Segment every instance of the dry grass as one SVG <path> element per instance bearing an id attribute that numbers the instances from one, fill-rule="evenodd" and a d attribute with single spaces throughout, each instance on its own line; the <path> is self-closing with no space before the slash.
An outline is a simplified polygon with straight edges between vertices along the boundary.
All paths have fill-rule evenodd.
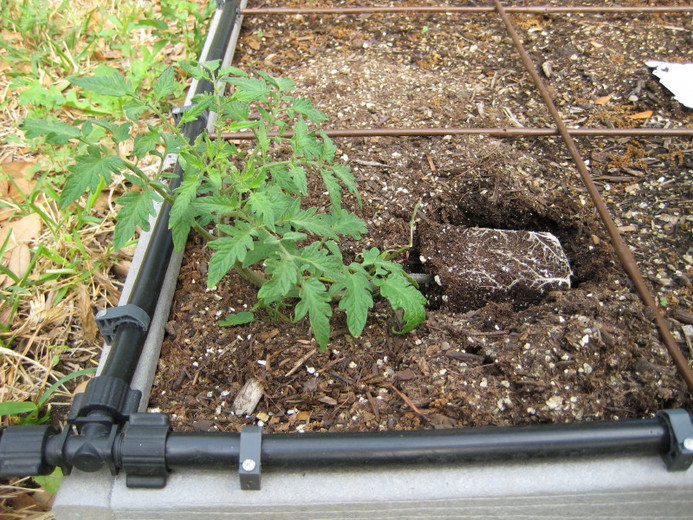
<path id="1" fill-rule="evenodd" d="M 28 78 L 47 91 L 69 89 L 67 75 L 88 73 L 100 64 L 128 72 L 131 59 L 155 43 L 156 37 L 149 26 L 128 31 L 132 51 L 129 58 L 107 38 L 93 39 L 93 33 L 100 29 L 117 27 L 104 13 L 136 20 L 138 15 L 127 15 L 149 9 L 160 13 L 160 0 L 127 2 L 83 0 L 35 2 L 31 0 L 7 0 L 5 15 L 0 23 L 0 36 L 7 46 L 0 46 L 0 168 L 4 170 L 4 181 L 0 181 L 0 240 L 9 237 L 2 256 L 2 264 L 23 279 L 18 283 L 0 274 L 0 401 L 36 401 L 53 384 L 68 374 L 97 365 L 101 350 L 101 340 L 93 317 L 95 309 L 116 305 L 132 251 L 113 252 L 110 245 L 116 211 L 115 198 L 124 191 L 124 178 L 115 178 L 96 200 L 88 219 L 82 219 L 77 211 L 59 212 L 55 201 L 70 155 L 62 156 L 49 147 L 33 147 L 24 142 L 19 126 L 31 111 L 22 98 L 21 77 Z M 0 519 L 50 519 L 50 501 L 30 478 L 0 482 Z M 69 409 L 77 380 L 61 386 L 49 400 L 50 422 L 59 423 Z M 18 21 L 32 5 L 46 9 L 47 24 L 39 24 L 23 33 Z M 169 44 L 160 55 L 164 63 L 173 63 L 189 54 L 183 43 Z M 74 107 L 62 106 L 50 114 L 68 123 L 85 116 L 85 112 Z M 0 427 L 17 422 L 13 416 L 1 416 Z M 77 39 L 71 48 L 64 39 L 76 31 Z M 194 0 L 202 11 L 207 2 Z M 156 171 L 156 163 L 147 168 Z"/>

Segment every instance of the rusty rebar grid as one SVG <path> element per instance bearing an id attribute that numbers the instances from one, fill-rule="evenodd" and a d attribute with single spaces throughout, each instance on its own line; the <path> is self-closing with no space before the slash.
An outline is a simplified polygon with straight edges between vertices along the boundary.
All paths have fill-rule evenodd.
<path id="1" fill-rule="evenodd" d="M 623 239 L 611 216 L 605 201 L 601 196 L 573 139 L 570 132 L 562 118 L 535 66 L 523 45 L 506 9 L 499 0 L 492 0 L 519 54 L 522 61 L 530 75 L 553 119 L 595 206 L 610 238 L 615 251 L 622 265 L 632 281 L 643 303 L 653 311 L 656 325 L 658 329 L 662 340 L 670 354 L 679 372 L 690 390 L 693 391 L 693 371 L 675 340 L 661 311 L 657 305 L 638 266 L 633 253 Z"/>
<path id="2" fill-rule="evenodd" d="M 496 7 L 472 6 L 424 6 L 384 7 L 374 6 L 370 7 L 300 8 L 279 7 L 275 8 L 247 8 L 239 10 L 241 15 L 345 15 L 406 13 L 411 14 L 460 13 L 492 13 L 496 11 Z M 581 14 L 618 14 L 627 13 L 631 14 L 678 13 L 693 12 L 693 6 L 644 6 L 523 6 L 505 7 L 506 12 L 529 14 L 568 14 L 572 13 Z"/>
<path id="3" fill-rule="evenodd" d="M 693 6 L 587 6 L 565 7 L 544 6 L 524 7 L 504 7 L 499 0 L 493 0 L 494 7 L 379 7 L 347 8 L 285 8 L 245 9 L 240 12 L 245 15 L 335 14 L 420 13 L 471 13 L 498 12 L 524 64 L 556 124 L 556 128 L 482 128 L 376 129 L 355 129 L 333 130 L 326 133 L 332 137 L 337 137 L 463 135 L 486 135 L 498 137 L 543 136 L 561 136 L 566 145 L 584 184 L 606 229 L 618 258 L 644 304 L 654 312 L 654 321 L 663 342 L 689 389 L 693 392 L 693 371 L 678 346 L 638 266 L 633 253 L 621 236 L 602 197 L 599 192 L 574 141 L 572 136 L 690 136 L 691 128 L 669 129 L 638 128 L 634 129 L 569 129 L 562 118 L 535 66 L 522 44 L 521 40 L 507 13 L 628 13 L 635 14 L 658 13 L 693 13 Z M 254 137 L 252 132 L 222 133 L 223 138 L 248 139 Z"/>
<path id="4" fill-rule="evenodd" d="M 368 137 L 424 137 L 447 136 L 470 136 L 479 135 L 502 138 L 527 137 L 540 137 L 561 136 L 559 128 L 496 127 L 476 127 L 460 128 L 422 127 L 420 128 L 371 128 L 353 129 L 349 128 L 324 130 L 326 135 L 331 138 Z M 567 128 L 568 133 L 575 137 L 671 137 L 693 137 L 693 128 L 685 127 L 674 128 Z M 209 133 L 212 138 L 220 137 L 224 139 L 239 140 L 254 139 L 254 134 L 250 131 L 239 132 Z M 285 137 L 292 137 L 293 131 L 287 130 L 281 135 Z M 277 132 L 267 134 L 270 137 L 278 136 Z"/>

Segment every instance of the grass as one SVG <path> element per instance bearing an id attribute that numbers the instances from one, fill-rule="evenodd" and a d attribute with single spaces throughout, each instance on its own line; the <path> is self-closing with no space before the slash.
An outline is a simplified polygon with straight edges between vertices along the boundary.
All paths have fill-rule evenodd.
<path id="1" fill-rule="evenodd" d="M 6 0 L 0 4 L 0 182 L 0 376 L 0 425 L 47 422 L 59 423 L 69 408 L 76 385 L 96 369 L 102 343 L 93 318 L 95 309 L 117 304 L 133 247 L 114 252 L 111 244 L 116 210 L 113 200 L 123 192 L 124 178 L 115 175 L 110 185 L 103 185 L 80 204 L 60 212 L 58 202 L 71 157 L 80 152 L 78 145 L 67 146 L 42 138 L 28 138 L 17 130 L 25 119 L 47 117 L 70 123 L 81 119 L 122 113 L 122 106 L 115 100 L 71 87 L 68 78 L 102 69 L 116 69 L 145 91 L 166 67 L 180 59 L 195 58 L 204 39 L 204 26 L 215 4 L 200 0 L 103 0 Z M 26 478 L 0 484 L 0 504 L 5 518 L 48 518 L 46 493 L 37 491 L 38 484 L 54 493 L 56 478 L 36 481 Z M 141 123 L 157 125 L 153 115 Z M 157 163 L 144 168 L 155 173 Z"/>

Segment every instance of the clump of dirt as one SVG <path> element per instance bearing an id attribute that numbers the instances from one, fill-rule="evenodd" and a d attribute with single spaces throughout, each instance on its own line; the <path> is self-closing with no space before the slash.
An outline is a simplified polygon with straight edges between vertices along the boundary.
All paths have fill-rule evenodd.
<path id="1" fill-rule="evenodd" d="M 538 301 L 549 291 L 569 288 L 572 271 L 565 253 L 558 239 L 550 233 L 471 227 L 444 226 L 429 226 L 419 234 L 421 263 L 443 289 L 443 305 L 448 309 L 462 312 L 482 307 L 490 302 L 510 302 L 517 309 Z"/>

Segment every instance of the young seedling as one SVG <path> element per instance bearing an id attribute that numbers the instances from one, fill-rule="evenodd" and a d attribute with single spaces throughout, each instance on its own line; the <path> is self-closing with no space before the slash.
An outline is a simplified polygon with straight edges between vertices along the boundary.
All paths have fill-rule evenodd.
<path id="1" fill-rule="evenodd" d="M 290 96 L 295 84 L 287 78 L 276 78 L 260 71 L 255 77 L 233 67 L 220 68 L 218 62 L 198 64 L 180 63 L 191 77 L 216 85 L 213 92 L 196 96 L 177 126 L 166 119 L 166 100 L 176 89 L 172 67 L 166 70 L 154 84 L 150 93 L 142 94 L 119 73 L 73 78 L 72 84 L 100 95 L 119 97 L 129 122 L 90 118 L 75 126 L 53 121 L 26 121 L 23 131 L 62 142 L 79 141 L 85 149 L 71 167 L 59 203 L 65 209 L 89 190 L 121 171 L 133 188 L 117 200 L 121 206 L 114 235 L 115 248 L 123 247 L 139 228 L 147 230 L 155 202 L 164 200 L 172 205 L 169 224 L 177 251 L 184 247 L 190 229 L 200 233 L 214 252 L 209 262 L 207 286 L 214 287 L 233 269 L 258 287 L 258 303 L 248 312 L 230 315 L 220 323 L 231 326 L 254 320 L 260 308 L 281 319 L 297 321 L 307 317 L 318 345 L 325 350 L 330 337 L 330 321 L 336 306 L 345 312 L 349 333 L 360 336 L 377 294 L 387 299 L 394 310 L 402 309 L 404 326 L 396 333 L 406 333 L 425 320 L 425 300 L 414 283 L 388 251 L 371 248 L 346 261 L 339 243 L 344 236 L 358 241 L 367 229 L 364 221 L 341 205 L 346 192 L 361 203 L 356 183 L 349 168 L 335 161 L 336 147 L 325 133 L 314 128 L 327 119 L 309 100 Z M 255 137 L 254 146 L 244 149 L 234 143 L 202 134 L 190 143 L 182 134 L 182 126 L 207 113 L 214 114 L 216 132 L 251 130 Z M 160 179 L 146 176 L 139 164 L 153 154 L 161 158 L 175 152 L 182 168 L 180 184 L 171 191 Z M 321 183 L 329 198 L 325 212 L 307 204 L 312 178 Z M 146 112 L 154 113 L 164 122 L 162 126 L 136 130 L 139 117 Z M 160 170 L 161 176 L 172 176 Z"/>

